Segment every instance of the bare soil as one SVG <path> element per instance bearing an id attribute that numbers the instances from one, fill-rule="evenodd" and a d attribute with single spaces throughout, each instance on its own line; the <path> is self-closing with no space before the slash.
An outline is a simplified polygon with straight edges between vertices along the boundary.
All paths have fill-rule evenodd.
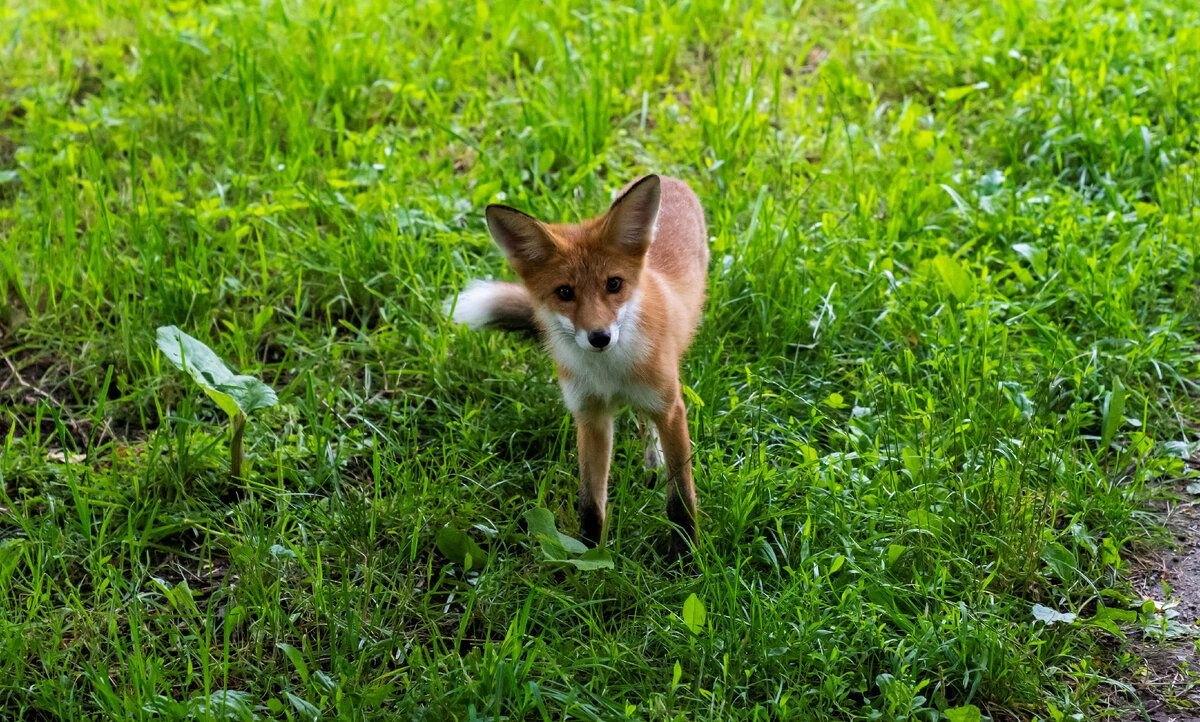
<path id="1" fill-rule="evenodd" d="M 1145 639 L 1134 642 L 1133 651 L 1143 659 L 1143 666 L 1132 683 L 1145 711 L 1137 710 L 1124 719 L 1157 722 L 1200 722 L 1200 657 L 1197 653 L 1197 636 L 1191 632 L 1200 620 L 1200 506 L 1180 481 L 1179 500 L 1162 508 L 1164 523 L 1177 545 L 1143 559 L 1140 572 L 1134 576 L 1134 588 L 1145 597 L 1155 600 L 1172 618 L 1174 632 L 1165 641 Z"/>

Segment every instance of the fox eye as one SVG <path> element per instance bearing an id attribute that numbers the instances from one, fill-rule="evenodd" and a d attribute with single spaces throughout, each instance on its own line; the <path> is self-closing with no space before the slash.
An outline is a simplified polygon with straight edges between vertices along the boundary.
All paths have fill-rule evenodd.
<path id="1" fill-rule="evenodd" d="M 607 279 L 606 287 L 607 293 L 617 293 L 621 288 L 624 280 L 619 277 L 611 277 Z"/>
<path id="2" fill-rule="evenodd" d="M 575 295 L 572 287 L 567 285 L 562 285 L 555 289 L 555 294 L 561 301 L 568 302 L 574 300 Z"/>

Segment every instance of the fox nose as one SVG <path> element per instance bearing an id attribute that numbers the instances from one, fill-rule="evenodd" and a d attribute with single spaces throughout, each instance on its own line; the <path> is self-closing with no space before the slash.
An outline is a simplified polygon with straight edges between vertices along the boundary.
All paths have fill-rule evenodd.
<path id="1" fill-rule="evenodd" d="M 611 337 L 610 333 L 606 330 L 597 330 L 588 332 L 588 341 L 595 349 L 603 349 L 610 343 Z"/>

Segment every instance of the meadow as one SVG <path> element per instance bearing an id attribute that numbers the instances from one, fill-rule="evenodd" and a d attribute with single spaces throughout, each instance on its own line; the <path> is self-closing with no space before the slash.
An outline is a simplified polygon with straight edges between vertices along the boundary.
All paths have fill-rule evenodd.
<path id="1" fill-rule="evenodd" d="M 1167 616 L 1134 589 L 1140 561 L 1169 542 L 1154 508 L 1185 485 L 1197 443 L 1200 48 L 1200 6 L 1163 0 L 984 0 L 517 2 L 11 0 L 0 4 L 0 719 L 846 720 L 1064 720 L 1141 718 L 1145 651 L 1169 637 Z M 454 326 L 441 305 L 471 277 L 511 277 L 482 220 L 485 205 L 501 201 L 549 219 L 577 219 L 603 211 L 617 188 L 647 171 L 685 178 L 705 203 L 713 254 L 706 317 L 684 369 L 701 511 L 701 542 L 686 566 L 664 559 L 664 489 L 644 472 L 632 416 L 619 419 L 610 497 L 609 569 L 556 561 L 530 518 L 576 534 L 574 435 L 545 354 L 530 340 Z M 277 391 L 279 404 L 251 415 L 242 478 L 231 478 L 226 415 L 155 347 L 156 328 L 174 324 Z"/>

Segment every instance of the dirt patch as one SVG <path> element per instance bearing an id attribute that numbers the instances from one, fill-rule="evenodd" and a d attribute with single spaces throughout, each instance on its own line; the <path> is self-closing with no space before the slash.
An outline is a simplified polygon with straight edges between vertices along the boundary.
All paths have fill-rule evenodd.
<path id="1" fill-rule="evenodd" d="M 31 356 L 26 359 L 12 357 L 0 345 L 0 401 L 15 412 L 12 418 L 0 417 L 0 435 L 10 434 L 10 426 L 21 421 L 31 425 L 39 417 L 35 410 L 39 404 L 49 405 L 58 411 L 57 417 L 68 432 L 76 450 L 87 448 L 89 441 L 94 432 L 94 420 L 75 412 L 69 397 L 55 380 L 65 372 L 50 362 Z M 38 421 L 40 435 L 53 438 L 56 430 L 54 415 L 47 414 Z M 106 429 L 108 435 L 112 437 L 111 429 Z"/>
<path id="2" fill-rule="evenodd" d="M 1177 546 L 1142 560 L 1141 570 L 1133 576 L 1133 588 L 1146 598 L 1154 599 L 1167 616 L 1165 640 L 1144 639 L 1133 643 L 1133 650 L 1144 662 L 1132 684 L 1145 709 L 1145 716 L 1139 712 L 1126 717 L 1154 722 L 1200 722 L 1200 657 L 1197 653 L 1197 624 L 1200 620 L 1200 509 L 1191 494 L 1180 488 L 1178 501 L 1169 503 L 1162 509 L 1163 521 Z"/>

